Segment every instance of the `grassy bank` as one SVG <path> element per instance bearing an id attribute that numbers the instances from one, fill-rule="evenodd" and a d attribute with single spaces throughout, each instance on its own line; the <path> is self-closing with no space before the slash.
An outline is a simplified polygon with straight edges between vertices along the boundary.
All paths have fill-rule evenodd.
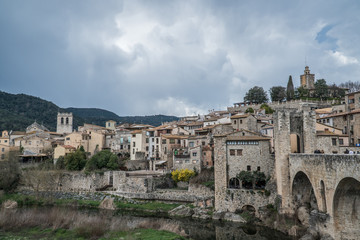
<path id="1" fill-rule="evenodd" d="M 7 200 L 12 200 L 17 202 L 19 207 L 47 206 L 70 206 L 86 208 L 98 208 L 100 204 L 100 201 L 86 200 L 64 199 L 53 199 L 37 197 L 28 195 L 14 194 L 3 194 L 0 198 L 0 205 Z M 115 197 L 114 203 L 118 210 L 131 211 L 135 211 L 138 213 L 145 213 L 148 217 L 148 215 L 153 213 L 160 212 L 165 214 L 169 211 L 179 206 L 181 204 L 165 203 L 153 201 L 143 201 L 129 202 L 121 198 Z"/>
<path id="2" fill-rule="evenodd" d="M 35 239 L 74 239 L 78 240 L 87 239 L 113 239 L 146 240 L 181 240 L 186 238 L 171 232 L 161 230 L 147 229 L 139 229 L 131 231 L 113 231 L 107 232 L 101 236 L 92 236 L 92 232 L 88 229 L 80 228 L 72 229 L 74 230 L 59 228 L 61 229 L 51 229 L 49 228 L 43 229 L 36 227 L 35 228 L 23 229 L 21 231 L 11 232 L 13 231 L 4 232 L 0 231 L 0 239 L 22 240 Z"/>

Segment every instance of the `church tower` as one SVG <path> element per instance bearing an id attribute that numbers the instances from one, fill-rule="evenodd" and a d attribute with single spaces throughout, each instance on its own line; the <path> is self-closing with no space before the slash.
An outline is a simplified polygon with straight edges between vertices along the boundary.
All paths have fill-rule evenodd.
<path id="1" fill-rule="evenodd" d="M 62 133 L 60 134 L 67 133 L 71 133 L 73 130 L 73 117 L 72 113 L 58 113 L 57 118 L 57 133 Z"/>
<path id="2" fill-rule="evenodd" d="M 315 74 L 310 74 L 310 71 L 308 66 L 306 66 L 304 72 L 304 74 L 300 76 L 300 85 L 306 89 L 314 89 L 315 87 L 314 83 L 315 81 Z"/>

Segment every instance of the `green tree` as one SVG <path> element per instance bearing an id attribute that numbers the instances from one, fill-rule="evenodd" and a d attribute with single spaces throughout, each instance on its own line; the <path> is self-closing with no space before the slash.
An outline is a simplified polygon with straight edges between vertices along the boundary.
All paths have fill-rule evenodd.
<path id="1" fill-rule="evenodd" d="M 254 113 L 254 109 L 250 107 L 246 109 L 245 113 Z"/>
<path id="2" fill-rule="evenodd" d="M 262 87 L 254 86 L 256 87 L 251 88 L 246 94 L 244 98 L 245 103 L 246 102 L 257 103 L 259 104 L 264 103 L 268 101 L 268 97 L 266 93 Z"/>
<path id="3" fill-rule="evenodd" d="M 79 171 L 83 169 L 85 167 L 86 163 L 86 156 L 85 152 L 83 148 L 79 148 L 73 153 L 71 153 L 65 156 L 65 161 L 64 159 L 65 165 L 67 170 L 74 171 Z"/>
<path id="4" fill-rule="evenodd" d="M 326 83 L 325 79 L 317 79 L 315 83 L 315 96 L 318 98 L 323 99 L 328 97 L 328 87 Z"/>
<path id="5" fill-rule="evenodd" d="M 265 110 L 265 113 L 268 114 L 272 114 L 274 111 L 272 108 L 265 103 L 261 105 L 260 108 Z"/>
<path id="6" fill-rule="evenodd" d="M 108 169 L 115 170 L 119 168 L 118 157 L 113 153 L 112 153 L 108 150 L 103 150 L 97 153 L 87 162 L 85 167 L 86 171 L 93 171 L 99 169 Z"/>
<path id="7" fill-rule="evenodd" d="M 307 89 L 302 86 L 298 87 L 295 91 L 295 98 L 300 99 L 298 98 L 302 98 L 309 97 L 309 93 L 308 89 Z"/>
<path id="8" fill-rule="evenodd" d="M 280 86 L 273 86 L 275 87 L 271 87 L 269 91 L 270 93 L 271 101 L 274 102 L 279 102 L 285 100 L 286 96 L 286 92 L 284 87 Z"/>
<path id="9" fill-rule="evenodd" d="M 292 77 L 290 74 L 289 78 L 286 91 L 286 97 L 287 101 L 293 100 L 295 96 L 294 86 L 293 84 Z"/>

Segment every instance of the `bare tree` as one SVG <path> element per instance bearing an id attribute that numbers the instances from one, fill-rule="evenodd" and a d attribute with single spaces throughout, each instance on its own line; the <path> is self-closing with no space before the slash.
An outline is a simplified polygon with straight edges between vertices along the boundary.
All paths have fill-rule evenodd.
<path id="1" fill-rule="evenodd" d="M 20 178 L 19 157 L 20 153 L 17 151 L 10 151 L 6 156 L 5 160 L 0 162 L 0 189 L 5 190 L 3 191 L 7 192 L 15 190 L 19 182 Z"/>

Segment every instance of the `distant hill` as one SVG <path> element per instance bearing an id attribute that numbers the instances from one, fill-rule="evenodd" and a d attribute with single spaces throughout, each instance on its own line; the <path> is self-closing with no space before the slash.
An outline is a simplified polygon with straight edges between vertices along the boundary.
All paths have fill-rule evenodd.
<path id="1" fill-rule="evenodd" d="M 177 117 L 163 115 L 126 117 L 121 117 L 112 112 L 106 110 L 93 108 L 70 108 L 64 109 L 49 101 L 44 100 L 40 98 L 24 94 L 12 94 L 0 91 L 0 130 L 8 130 L 23 131 L 31 124 L 35 121 L 43 125 L 52 131 L 56 131 L 56 118 L 58 112 L 72 112 L 74 116 L 74 129 L 85 122 L 103 126 L 107 120 L 113 120 L 117 122 L 140 123 L 157 126 L 161 124 L 161 122 L 172 121 L 177 120 Z"/>
<path id="2" fill-rule="evenodd" d="M 173 116 L 160 115 L 142 116 L 131 116 L 121 117 L 114 113 L 106 110 L 94 108 L 66 108 L 65 110 L 72 113 L 76 116 L 80 117 L 86 121 L 86 123 L 89 123 L 102 126 L 105 126 L 105 122 L 108 120 L 113 120 L 119 123 L 138 123 L 147 124 L 155 126 L 159 126 L 164 122 L 176 121 L 180 118 Z"/>

